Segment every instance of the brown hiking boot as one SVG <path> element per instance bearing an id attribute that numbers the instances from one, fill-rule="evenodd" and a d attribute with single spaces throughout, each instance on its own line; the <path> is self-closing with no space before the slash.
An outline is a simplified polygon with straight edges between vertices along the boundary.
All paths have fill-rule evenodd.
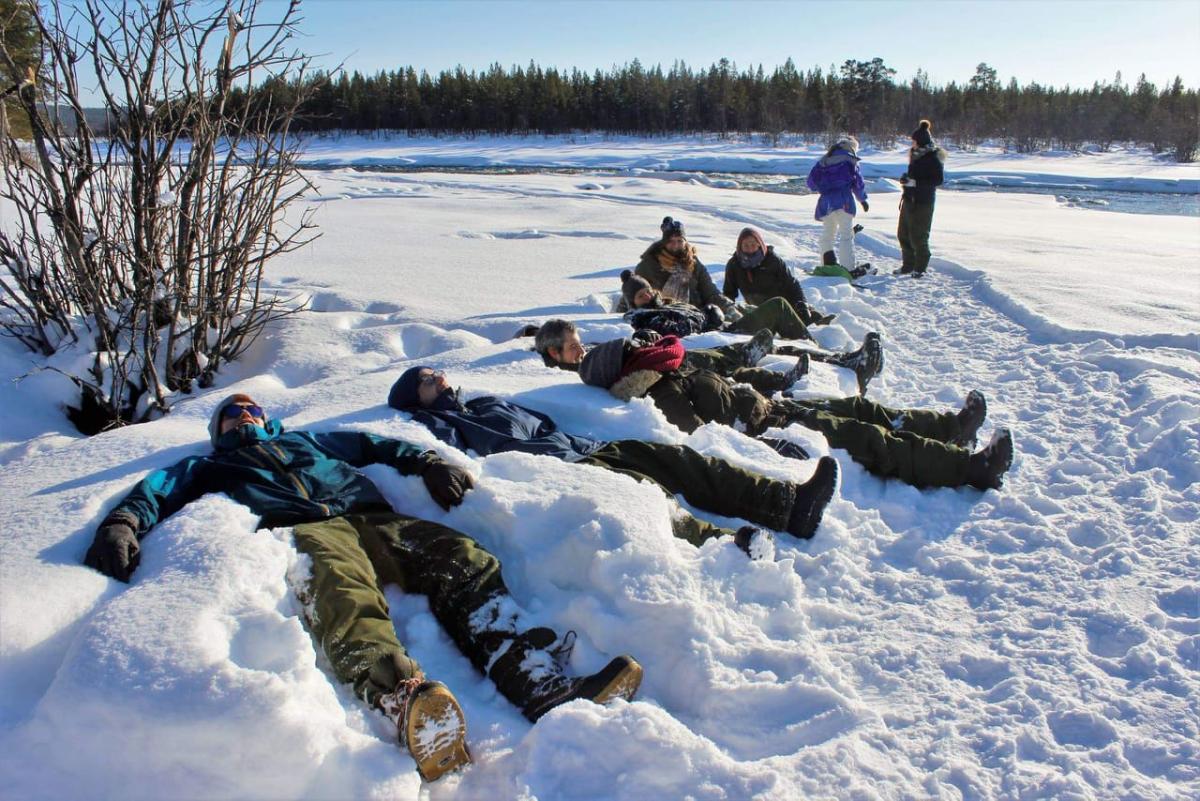
<path id="1" fill-rule="evenodd" d="M 622 655 L 613 659 L 600 671 L 587 677 L 568 677 L 560 674 L 549 677 L 533 688 L 530 701 L 525 705 L 523 712 L 528 719 L 535 721 L 555 707 L 577 699 L 586 699 L 598 704 L 603 704 L 615 698 L 631 700 L 639 689 L 643 674 L 642 666 L 630 655 Z"/>
<path id="2" fill-rule="evenodd" d="M 418 677 L 400 682 L 395 691 L 381 696 L 377 704 L 387 717 L 397 724 L 398 737 L 416 763 L 418 772 L 424 781 L 431 782 L 471 762 L 470 754 L 466 742 L 466 726 L 463 711 L 451 692 L 443 683 Z"/>

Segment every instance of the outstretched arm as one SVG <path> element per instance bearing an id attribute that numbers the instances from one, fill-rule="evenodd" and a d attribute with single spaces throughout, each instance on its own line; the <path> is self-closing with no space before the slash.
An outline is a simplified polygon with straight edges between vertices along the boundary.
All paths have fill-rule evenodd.
<path id="1" fill-rule="evenodd" d="M 433 498 L 444 510 L 461 503 L 466 491 L 474 486 L 473 479 L 467 471 L 446 462 L 432 450 L 424 450 L 413 444 L 400 440 L 381 437 L 363 432 L 333 432 L 311 436 L 324 449 L 355 467 L 378 463 L 390 465 L 403 475 L 419 475 Z"/>

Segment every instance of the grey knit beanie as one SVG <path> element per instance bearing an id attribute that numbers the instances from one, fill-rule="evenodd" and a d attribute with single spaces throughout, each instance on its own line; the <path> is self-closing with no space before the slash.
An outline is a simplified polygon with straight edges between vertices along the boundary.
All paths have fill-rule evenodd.
<path id="1" fill-rule="evenodd" d="M 619 339 L 604 343 L 593 348 L 586 354 L 579 368 L 580 377 L 586 384 L 607 389 L 617 382 L 620 377 L 624 361 L 624 350 L 625 340 Z"/>

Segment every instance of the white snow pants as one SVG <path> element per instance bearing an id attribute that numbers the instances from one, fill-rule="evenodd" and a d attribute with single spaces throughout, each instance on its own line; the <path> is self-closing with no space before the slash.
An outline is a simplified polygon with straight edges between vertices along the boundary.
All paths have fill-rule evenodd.
<path id="1" fill-rule="evenodd" d="M 837 242 L 837 263 L 847 270 L 853 270 L 856 265 L 854 247 L 854 235 L 853 228 L 855 217 L 843 210 L 838 209 L 829 212 L 822 220 L 823 228 L 820 239 L 820 247 L 822 254 L 834 249 L 835 238 Z"/>

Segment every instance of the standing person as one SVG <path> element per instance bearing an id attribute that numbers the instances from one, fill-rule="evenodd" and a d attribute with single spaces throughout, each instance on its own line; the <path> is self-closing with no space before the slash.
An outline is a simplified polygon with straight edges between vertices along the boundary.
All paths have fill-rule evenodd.
<path id="1" fill-rule="evenodd" d="M 902 253 L 902 265 L 897 274 L 912 274 L 916 277 L 924 276 L 931 257 L 929 241 L 935 204 L 936 190 L 944 181 L 944 163 L 948 153 L 936 144 L 931 136 L 931 123 L 927 120 L 921 120 L 917 129 L 913 131 L 908 170 L 899 178 L 903 186 L 897 234 Z"/>
<path id="2" fill-rule="evenodd" d="M 463 451 L 470 449 L 482 456 L 510 450 L 553 457 L 566 462 L 597 466 L 657 484 L 670 496 L 681 495 L 696 507 L 722 516 L 737 517 L 807 539 L 813 535 L 834 488 L 837 472 L 835 460 L 820 463 L 812 479 L 802 484 L 771 479 L 735 466 L 723 460 L 707 457 L 688 447 L 627 439 L 604 442 L 563 432 L 549 416 L 490 395 L 462 401 L 459 392 L 451 388 L 443 373 L 428 366 L 414 366 L 402 374 L 392 387 L 387 401 L 390 407 L 411 413 L 414 421 L 425 425 L 441 440 Z M 749 555 L 754 537 L 770 534 L 748 525 L 735 532 L 722 529 L 685 513 L 672 518 L 674 535 L 697 546 L 714 537 L 733 535 L 735 544 Z"/>
<path id="3" fill-rule="evenodd" d="M 841 137 L 811 169 L 806 182 L 809 189 L 820 193 L 815 211 L 815 219 L 823 224 L 820 244 L 825 264 L 837 263 L 848 272 L 856 268 L 854 246 L 854 220 L 856 212 L 855 200 L 862 204 L 864 213 L 870 211 L 857 153 L 860 144 L 854 137 L 846 135 Z M 834 263 L 834 248 L 837 241 L 837 257 Z"/>
<path id="4" fill-rule="evenodd" d="M 562 669 L 574 639 L 543 627 L 520 629 L 522 614 L 505 586 L 499 561 L 469 536 L 440 524 L 395 513 L 360 468 L 375 463 L 390 465 L 403 475 L 420 475 L 431 496 L 444 508 L 458 505 L 474 483 L 469 473 L 410 443 L 359 432 L 312 433 L 286 430 L 247 395 L 235 393 L 216 406 L 208 427 L 213 453 L 186 458 L 141 480 L 107 515 L 85 557 L 85 564 L 126 583 L 140 562 L 140 541 L 162 520 L 206 493 L 222 492 L 261 516 L 262 527 L 292 526 L 296 549 L 311 558 L 311 580 L 303 590 L 306 619 L 338 679 L 397 726 L 398 738 L 412 756 L 423 779 L 430 781 L 469 762 L 464 712 L 446 685 L 429 679 L 397 639 L 382 584 L 395 582 L 404 592 L 426 594 L 434 616 L 476 668 L 492 679 L 500 693 L 534 721 L 557 705 L 581 698 L 599 703 L 616 697 L 631 698 L 640 684 L 643 669 L 631 656 L 617 656 L 599 673 L 583 678 L 568 677 Z"/>
<path id="5" fill-rule="evenodd" d="M 777 297 L 784 299 L 792 306 L 802 321 L 808 326 L 829 324 L 836 315 L 820 313 L 808 304 L 800 284 L 771 246 L 766 245 L 761 233 L 753 227 L 745 227 L 739 234 L 734 252 L 727 262 L 723 290 L 724 295 L 735 302 L 740 292 L 750 304 L 761 305 Z"/>

